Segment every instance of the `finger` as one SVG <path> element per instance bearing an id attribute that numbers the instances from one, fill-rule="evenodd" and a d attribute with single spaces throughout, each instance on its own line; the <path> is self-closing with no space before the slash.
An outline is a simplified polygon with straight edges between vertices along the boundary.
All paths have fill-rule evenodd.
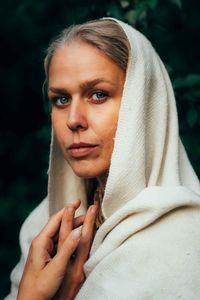
<path id="1" fill-rule="evenodd" d="M 75 211 L 73 206 L 69 205 L 71 206 L 66 207 L 64 211 L 62 219 L 59 233 L 58 244 L 58 250 L 59 250 L 62 244 L 68 236 L 73 229 L 73 223 L 74 215 Z"/>
<path id="2" fill-rule="evenodd" d="M 69 204 L 64 210 L 64 212 L 62 218 L 59 234 L 58 243 L 58 251 L 64 241 L 68 236 L 73 229 L 74 222 L 74 218 L 75 210 L 79 207 L 81 202 L 79 201 L 81 200 L 77 199 L 76 200 Z"/>
<path id="3" fill-rule="evenodd" d="M 75 199 L 74 201 L 69 204 L 73 206 L 75 210 L 78 209 L 81 203 L 80 199 Z"/>
<path id="4" fill-rule="evenodd" d="M 85 219 L 85 215 L 80 215 L 82 216 L 79 216 L 75 218 L 74 217 L 73 225 L 73 229 L 74 229 L 82 225 L 83 225 L 83 223 Z"/>
<path id="5" fill-rule="evenodd" d="M 65 238 L 65 233 L 64 231 L 61 238 L 61 235 L 57 234 L 54 239 L 54 252 L 53 250 L 52 255 L 53 257 L 58 250 L 59 252 L 59 250 L 62 245 L 62 244 L 66 238 L 69 234 L 71 232 L 66 233 L 66 237 Z M 82 226 L 85 218 L 85 215 L 81 215 L 83 216 L 79 216 L 75 218 L 74 217 L 73 224 L 73 228 L 71 229 L 74 229 L 78 227 Z M 64 225 L 63 227 L 63 232 L 64 230 Z"/>
<path id="6" fill-rule="evenodd" d="M 55 214 L 50 218 L 48 222 L 42 230 L 38 236 L 38 237 L 42 237 L 53 238 L 57 232 L 59 230 L 63 214 L 64 210 L 64 207 L 63 209 L 59 211 L 59 212 Z"/>
<path id="7" fill-rule="evenodd" d="M 71 256 L 76 249 L 80 240 L 82 232 L 80 227 L 75 229 L 74 229 L 67 238 L 62 245 L 56 255 L 52 258 L 51 262 L 47 265 L 46 270 L 47 268 L 48 272 L 54 272 L 52 273 L 56 276 L 62 276 L 64 277 L 66 271 L 67 265 L 71 257 Z"/>
<path id="8" fill-rule="evenodd" d="M 74 263 L 76 266 L 80 266 L 82 269 L 82 265 L 84 264 L 88 257 L 92 242 L 94 234 L 95 224 L 96 217 L 97 211 L 97 207 L 96 205 L 92 205 L 88 210 L 82 227 L 82 234 L 81 239 L 79 245 L 77 249 L 76 255 L 76 259 Z"/>
<path id="9" fill-rule="evenodd" d="M 42 268 L 40 268 L 40 273 L 37 273 L 35 268 L 33 269 L 34 273 L 34 277 L 37 276 L 41 286 L 43 290 L 49 290 L 49 295 L 43 295 L 43 297 L 50 299 L 60 287 L 66 273 L 67 267 L 68 267 L 68 263 L 72 253 L 74 252 L 79 242 L 81 235 L 80 227 L 76 229 L 72 231 L 72 232 L 63 244 L 61 248 L 59 253 L 58 253 Z"/>
<path id="10" fill-rule="evenodd" d="M 31 244 L 29 254 L 34 257 L 34 265 L 40 267 L 44 266 L 45 265 L 47 261 L 49 261 L 52 255 L 52 249 L 56 246 L 52 243 L 59 230 L 64 211 L 64 208 L 52 216 L 48 222 L 42 230 L 34 239 Z M 74 219 L 74 224 L 75 228 L 82 224 L 84 219 L 84 216 L 80 216 Z M 76 201 L 75 203 L 75 207 L 78 207 L 80 201 Z"/>

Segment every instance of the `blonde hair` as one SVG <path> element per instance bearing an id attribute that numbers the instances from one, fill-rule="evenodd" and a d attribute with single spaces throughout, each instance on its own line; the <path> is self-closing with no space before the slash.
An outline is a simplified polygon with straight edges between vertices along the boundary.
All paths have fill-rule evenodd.
<path id="1" fill-rule="evenodd" d="M 96 47 L 103 52 L 110 58 L 125 72 L 126 72 L 129 54 L 130 45 L 125 33 L 118 23 L 113 20 L 99 19 L 101 20 L 95 20 L 84 23 L 83 24 L 73 25 L 63 30 L 50 44 L 47 50 L 47 54 L 44 61 L 44 65 L 46 77 L 46 83 L 48 83 L 48 77 L 51 60 L 56 51 L 67 44 L 69 44 L 75 40 L 80 40 L 90 44 Z"/>
<path id="2" fill-rule="evenodd" d="M 51 62 L 52 58 L 58 49 L 76 40 L 80 40 L 90 44 L 96 47 L 100 50 L 119 66 L 126 74 L 126 71 L 128 62 L 130 45 L 125 33 L 118 23 L 113 20 L 103 19 L 99 19 L 76 25 L 73 25 L 63 30 L 50 44 L 47 50 L 47 54 L 44 61 L 44 67 L 45 71 L 46 79 L 43 86 L 43 92 L 45 95 L 45 88 L 48 84 L 49 69 Z M 87 198 L 89 203 L 93 203 L 93 198 L 94 192 L 98 184 L 95 179 L 85 179 L 86 186 Z"/>

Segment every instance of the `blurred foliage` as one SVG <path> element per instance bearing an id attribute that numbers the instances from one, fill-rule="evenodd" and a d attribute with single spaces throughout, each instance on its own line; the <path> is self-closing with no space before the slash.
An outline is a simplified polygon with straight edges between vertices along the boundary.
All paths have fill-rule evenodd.
<path id="1" fill-rule="evenodd" d="M 0 71 L 1 81 L 1 103 L 0 118 L 1 128 L 0 135 L 1 139 L 0 148 L 1 163 L 0 198 L 1 202 L 0 217 L 0 223 L 2 235 L 0 253 L 1 272 L 0 293 L 0 299 L 9 292 L 9 273 L 19 258 L 18 234 L 21 224 L 28 214 L 46 194 L 49 143 L 50 139 L 50 126 L 49 117 L 45 113 L 42 96 L 42 83 L 44 79 L 43 60 L 46 48 L 51 38 L 57 34 L 61 29 L 73 23 L 80 23 L 87 20 L 107 16 L 113 16 L 129 23 L 141 31 L 149 38 L 164 62 L 172 80 L 177 101 L 180 123 L 180 134 L 185 145 L 190 158 L 198 175 L 200 175 L 200 167 L 199 163 L 200 147 L 198 140 L 199 136 L 200 94 L 200 43 L 199 39 L 200 25 L 199 18 L 200 4 L 199 0 L 87 0 L 51 0 L 47 1 L 31 0 L 8 0 L 1 3 L 0 15 L 1 29 L 0 33 L 1 67 Z"/>

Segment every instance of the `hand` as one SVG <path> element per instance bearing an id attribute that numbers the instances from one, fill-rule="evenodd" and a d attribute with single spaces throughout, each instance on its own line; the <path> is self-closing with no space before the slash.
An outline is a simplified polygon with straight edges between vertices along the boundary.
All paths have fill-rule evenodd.
<path id="1" fill-rule="evenodd" d="M 29 253 L 20 285 L 17 300 L 44 300 L 51 299 L 57 292 L 56 299 L 74 299 L 74 298 L 80 287 L 80 282 L 84 280 L 83 265 L 88 256 L 93 236 L 96 213 L 96 208 L 94 205 L 89 208 L 85 216 L 74 218 L 75 210 L 80 206 L 80 200 L 76 200 L 69 206 L 63 209 L 53 216 L 41 232 L 33 241 L 30 248 Z M 58 239 L 58 248 L 56 253 L 53 257 L 54 247 L 54 241 L 57 235 Z M 76 259 L 72 260 L 71 258 L 76 249 L 77 254 Z M 72 285 L 67 287 L 61 283 L 72 283 Z M 65 276 L 69 273 L 69 277 Z M 81 230 L 80 225 L 83 225 Z"/>
<path id="2" fill-rule="evenodd" d="M 88 257 L 92 242 L 94 234 L 96 214 L 97 212 L 97 205 L 92 205 L 88 210 L 83 223 L 82 230 L 82 234 L 78 246 L 72 256 L 69 262 L 68 261 L 68 266 L 66 270 L 65 276 L 60 287 L 53 300 L 70 300 L 74 299 L 83 283 L 85 280 L 85 276 L 83 268 L 84 264 Z M 63 218 L 60 230 L 58 244 L 58 251 L 59 251 L 66 239 L 72 229 L 73 225 L 74 214 L 75 210 L 81 204 L 78 202 L 74 202 L 74 206 L 69 206 L 66 212 L 66 217 Z"/>

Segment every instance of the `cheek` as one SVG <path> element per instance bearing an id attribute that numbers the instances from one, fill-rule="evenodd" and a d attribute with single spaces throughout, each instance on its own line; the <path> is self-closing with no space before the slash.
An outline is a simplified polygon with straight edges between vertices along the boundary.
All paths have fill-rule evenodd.
<path id="1" fill-rule="evenodd" d="M 61 114 L 55 113 L 57 112 L 52 111 L 51 119 L 52 123 L 52 127 L 53 127 L 57 140 L 58 140 L 59 144 L 61 144 L 62 140 L 66 134 L 68 134 L 66 123 L 66 118 Z"/>
<path id="2" fill-rule="evenodd" d="M 116 132 L 118 117 L 117 119 L 118 114 L 116 112 L 116 115 L 110 115 L 110 118 L 102 120 L 102 126 L 98 127 L 98 132 L 95 133 L 100 136 L 101 141 L 104 147 L 104 152 L 105 150 L 109 157 L 110 156 L 112 152 L 114 145 L 114 140 Z"/>
<path id="3" fill-rule="evenodd" d="M 59 127 L 59 118 L 57 114 L 56 113 L 52 107 L 51 118 L 52 127 L 55 129 Z"/>
<path id="4" fill-rule="evenodd" d="M 105 144 L 110 148 L 112 148 L 114 143 L 114 141 L 116 130 L 116 125 L 115 127 L 112 123 L 112 127 L 106 129 L 104 139 Z"/>

